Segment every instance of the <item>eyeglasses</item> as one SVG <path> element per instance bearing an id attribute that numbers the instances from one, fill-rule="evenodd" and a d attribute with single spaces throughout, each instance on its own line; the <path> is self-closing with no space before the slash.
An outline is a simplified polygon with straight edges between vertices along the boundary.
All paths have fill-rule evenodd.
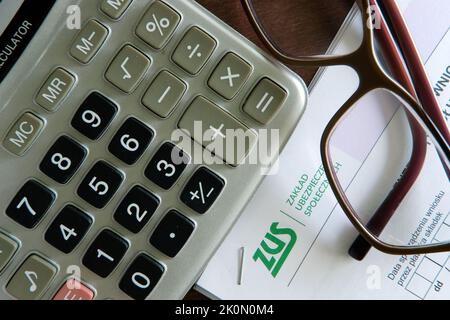
<path id="1" fill-rule="evenodd" d="M 302 32 L 313 32 L 301 21 L 282 22 L 276 10 L 291 10 L 295 7 L 301 10 L 315 6 L 326 24 L 333 18 L 327 16 L 326 1 L 310 1 L 300 8 L 295 1 L 241 0 L 246 13 L 259 38 L 274 57 L 288 65 L 304 67 L 347 66 L 357 73 L 359 80 L 356 90 L 334 114 L 323 132 L 320 148 L 322 160 L 328 182 L 340 206 L 360 234 L 349 249 L 349 253 L 354 259 L 362 260 L 372 246 L 385 253 L 403 255 L 432 253 L 450 251 L 450 223 L 448 194 L 450 190 L 450 134 L 428 81 L 424 68 L 404 20 L 395 1 L 357 0 L 361 15 L 360 28 L 362 32 L 362 42 L 352 50 L 339 55 L 299 55 L 291 40 L 286 47 L 277 39 L 280 35 L 270 29 L 283 23 L 287 28 L 281 32 L 281 37 L 295 39 Z M 292 26 L 300 26 L 300 30 L 290 30 Z"/>

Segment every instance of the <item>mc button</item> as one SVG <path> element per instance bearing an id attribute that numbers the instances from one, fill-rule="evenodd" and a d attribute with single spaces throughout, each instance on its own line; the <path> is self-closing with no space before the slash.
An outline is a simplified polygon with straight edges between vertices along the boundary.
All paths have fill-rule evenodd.
<path id="1" fill-rule="evenodd" d="M 30 147 L 36 139 L 42 130 L 44 122 L 33 114 L 31 113 L 25 113 L 19 118 L 10 130 L 6 136 L 3 142 L 3 146 L 9 151 L 14 154 L 18 156 L 22 156 Z"/>

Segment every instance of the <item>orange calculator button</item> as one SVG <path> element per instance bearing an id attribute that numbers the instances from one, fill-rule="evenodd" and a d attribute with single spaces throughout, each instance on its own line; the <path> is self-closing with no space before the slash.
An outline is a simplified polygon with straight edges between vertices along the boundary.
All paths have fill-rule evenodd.
<path id="1" fill-rule="evenodd" d="M 93 300 L 94 296 L 94 292 L 80 282 L 74 279 L 70 279 L 59 289 L 58 293 L 54 296 L 53 300 Z"/>

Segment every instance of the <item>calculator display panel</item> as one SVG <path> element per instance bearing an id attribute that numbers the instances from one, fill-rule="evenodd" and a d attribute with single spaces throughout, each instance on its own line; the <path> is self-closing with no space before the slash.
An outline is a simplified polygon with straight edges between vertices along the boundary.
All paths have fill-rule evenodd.
<path id="1" fill-rule="evenodd" d="M 26 48 L 39 28 L 55 2 L 54 0 L 39 1 L 39 4 L 32 0 L 0 0 L 0 82 L 4 79 Z"/>

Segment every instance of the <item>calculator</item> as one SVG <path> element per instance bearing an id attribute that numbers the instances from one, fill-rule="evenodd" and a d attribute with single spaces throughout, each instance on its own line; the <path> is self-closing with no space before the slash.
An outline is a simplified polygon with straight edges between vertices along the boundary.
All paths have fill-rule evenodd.
<path id="1" fill-rule="evenodd" d="M 273 59 L 195 2 L 186 0 L 98 0 L 64 1 L 1 0 L 0 5 L 0 207 L 0 299 L 102 300 L 107 299 L 180 299 L 191 288 L 251 197 L 297 125 L 307 105 L 307 90 L 302 79 Z M 265 161 L 250 161 L 258 158 L 268 132 L 276 132 L 270 146 L 278 152 L 267 153 Z M 227 142 L 240 139 L 236 132 L 244 136 L 240 148 Z"/>

